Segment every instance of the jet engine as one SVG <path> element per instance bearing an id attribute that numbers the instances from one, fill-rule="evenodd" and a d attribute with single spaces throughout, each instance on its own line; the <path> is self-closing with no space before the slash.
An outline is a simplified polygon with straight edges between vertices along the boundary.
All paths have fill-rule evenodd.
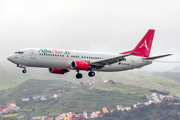
<path id="1" fill-rule="evenodd" d="M 88 62 L 80 61 L 72 61 L 71 66 L 72 69 L 79 70 L 89 70 L 89 63 Z"/>
<path id="2" fill-rule="evenodd" d="M 53 68 L 49 68 L 49 72 L 51 73 L 58 74 L 64 74 L 65 73 L 69 71 L 66 69 Z"/>

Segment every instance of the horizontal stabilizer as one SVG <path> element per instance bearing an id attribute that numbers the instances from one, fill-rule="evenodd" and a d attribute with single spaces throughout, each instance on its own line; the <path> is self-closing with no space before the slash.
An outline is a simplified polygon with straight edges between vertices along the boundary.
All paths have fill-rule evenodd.
<path id="1" fill-rule="evenodd" d="M 152 62 L 156 62 L 167 63 L 180 63 L 180 61 L 165 61 L 159 60 L 155 60 Z"/>
<path id="2" fill-rule="evenodd" d="M 153 56 L 155 57 L 144 58 L 144 60 L 153 60 L 158 59 L 164 57 L 166 57 L 171 55 L 173 54 L 165 54 L 167 55 Z"/>

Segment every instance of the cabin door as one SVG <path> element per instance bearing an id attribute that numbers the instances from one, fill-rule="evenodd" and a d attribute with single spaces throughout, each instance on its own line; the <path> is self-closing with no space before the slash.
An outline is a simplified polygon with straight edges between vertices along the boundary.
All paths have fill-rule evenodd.
<path id="1" fill-rule="evenodd" d="M 31 59 L 35 59 L 35 50 L 31 49 L 30 52 L 30 57 Z"/>
<path id="2" fill-rule="evenodd" d="M 135 61 L 134 62 L 134 57 L 131 57 L 131 66 L 134 67 Z"/>

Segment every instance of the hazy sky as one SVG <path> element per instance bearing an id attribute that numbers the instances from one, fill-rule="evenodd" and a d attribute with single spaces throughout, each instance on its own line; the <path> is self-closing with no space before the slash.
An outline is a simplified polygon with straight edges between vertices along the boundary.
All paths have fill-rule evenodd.
<path id="1" fill-rule="evenodd" d="M 175 55 L 159 60 L 172 61 L 180 61 L 180 6 L 180 0 L 52 0 L 54 1 L 46 0 L 0 0 L 0 49 L 1 53 L 0 60 L 6 59 L 8 55 L 21 48 L 29 48 L 33 47 L 48 48 L 71 49 L 87 51 L 112 52 L 117 52 L 119 53 L 133 49 L 140 40 L 149 29 L 156 29 L 153 44 L 151 51 L 151 56 L 171 53 Z M 179 64 L 155 63 L 147 67 L 144 69 L 161 70 L 170 69 Z"/>

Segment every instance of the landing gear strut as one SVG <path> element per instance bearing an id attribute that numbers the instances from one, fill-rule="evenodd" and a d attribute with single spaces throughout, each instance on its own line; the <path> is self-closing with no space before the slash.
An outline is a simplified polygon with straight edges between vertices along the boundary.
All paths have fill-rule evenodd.
<path id="1" fill-rule="evenodd" d="M 77 71 L 76 78 L 78 79 L 82 78 L 82 74 L 78 72 L 80 71 L 78 69 Z"/>
<path id="2" fill-rule="evenodd" d="M 82 78 L 82 74 L 78 72 L 80 71 L 78 69 L 77 71 L 76 78 L 78 79 Z M 95 76 L 95 72 L 91 71 L 88 73 L 89 77 L 91 77 Z"/>
<path id="3" fill-rule="evenodd" d="M 95 72 L 91 71 L 88 73 L 89 77 L 91 77 L 95 76 Z"/>
<path id="4" fill-rule="evenodd" d="M 25 66 L 18 64 L 17 63 L 17 67 L 24 68 L 24 70 L 22 70 L 22 73 L 26 73 L 27 71 Z"/>

